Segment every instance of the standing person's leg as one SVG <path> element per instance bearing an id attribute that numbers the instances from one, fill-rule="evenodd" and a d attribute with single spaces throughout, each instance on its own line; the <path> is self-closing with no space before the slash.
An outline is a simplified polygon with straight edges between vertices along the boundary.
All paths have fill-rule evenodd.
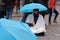
<path id="1" fill-rule="evenodd" d="M 9 19 L 12 19 L 13 9 L 11 9 L 9 15 Z"/>
<path id="2" fill-rule="evenodd" d="M 6 19 L 9 19 L 9 11 L 10 10 L 6 9 Z"/>
<path id="3" fill-rule="evenodd" d="M 12 19 L 12 17 L 13 9 L 9 9 L 9 11 L 7 8 L 6 13 L 6 18 L 8 19 Z"/>
<path id="4" fill-rule="evenodd" d="M 24 15 L 22 19 L 22 22 L 25 22 L 27 17 L 29 14 L 30 13 L 24 13 Z"/>
<path id="5" fill-rule="evenodd" d="M 52 9 L 50 9 L 49 18 L 49 25 L 51 25 L 51 21 L 52 15 Z"/>
<path id="6" fill-rule="evenodd" d="M 0 18 L 4 18 L 3 12 L 0 12 Z"/>
<path id="7" fill-rule="evenodd" d="M 56 23 L 58 21 L 56 21 L 59 13 L 58 12 L 56 9 L 54 9 L 55 17 L 53 22 Z"/>
<path id="8" fill-rule="evenodd" d="M 22 19 L 22 22 L 25 22 L 27 17 L 30 13 L 24 13 L 24 15 Z M 30 3 L 29 1 L 31 0 L 24 0 L 23 6 Z"/>

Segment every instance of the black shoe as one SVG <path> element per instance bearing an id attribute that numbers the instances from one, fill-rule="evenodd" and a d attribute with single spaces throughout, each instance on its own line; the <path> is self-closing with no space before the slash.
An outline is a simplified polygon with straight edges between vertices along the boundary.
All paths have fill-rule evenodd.
<path id="1" fill-rule="evenodd" d="M 43 32 L 41 33 L 34 34 L 37 36 L 45 36 L 45 33 Z"/>

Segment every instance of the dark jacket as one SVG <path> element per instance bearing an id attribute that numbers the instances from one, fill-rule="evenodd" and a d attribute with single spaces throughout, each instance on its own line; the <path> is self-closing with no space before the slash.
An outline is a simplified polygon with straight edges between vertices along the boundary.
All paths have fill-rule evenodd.
<path id="1" fill-rule="evenodd" d="M 6 15 L 5 5 L 3 1 L 4 0 L 0 0 L 0 18 L 4 18 L 4 15 Z"/>
<path id="2" fill-rule="evenodd" d="M 3 11 L 5 11 L 5 2 L 4 4 L 3 0 L 0 0 L 0 12 Z"/>

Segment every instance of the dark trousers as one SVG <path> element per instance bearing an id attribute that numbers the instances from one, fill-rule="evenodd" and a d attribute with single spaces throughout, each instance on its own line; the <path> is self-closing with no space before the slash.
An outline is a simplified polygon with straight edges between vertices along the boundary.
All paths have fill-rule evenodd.
<path id="1" fill-rule="evenodd" d="M 5 15 L 6 17 L 6 11 L 1 11 L 0 14 L 0 18 L 4 18 Z"/>
<path id="2" fill-rule="evenodd" d="M 30 13 L 24 13 L 22 20 L 22 22 L 25 22 L 27 17 L 28 17 L 29 14 L 32 14 Z M 29 1 L 31 0 L 28 0 L 24 1 L 24 2 L 23 6 L 30 3 Z"/>
<path id="3" fill-rule="evenodd" d="M 4 18 L 4 13 L 3 15 L 1 11 L 0 13 L 0 18 Z"/>
<path id="4" fill-rule="evenodd" d="M 59 13 L 58 12 L 55 8 L 53 12 L 51 8 L 50 10 L 49 17 L 49 23 L 51 23 L 52 14 L 54 11 L 55 15 L 54 20 L 56 20 Z"/>
<path id="5" fill-rule="evenodd" d="M 27 17 L 28 17 L 29 14 L 32 14 L 30 13 L 24 13 L 24 15 L 22 19 L 22 22 L 25 22 Z"/>

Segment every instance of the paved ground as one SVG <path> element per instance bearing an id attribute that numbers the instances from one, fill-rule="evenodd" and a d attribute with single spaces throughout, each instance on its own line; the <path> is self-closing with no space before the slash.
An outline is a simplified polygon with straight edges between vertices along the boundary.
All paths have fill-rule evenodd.
<path id="1" fill-rule="evenodd" d="M 59 5 L 55 8 L 59 11 L 59 15 L 57 21 L 59 22 L 55 24 L 52 22 L 52 24 L 52 25 L 47 27 L 47 32 L 46 32 L 44 37 L 39 36 L 38 39 L 39 40 L 60 40 L 60 6 Z M 13 20 L 18 20 L 18 21 L 22 19 L 22 17 L 20 17 L 24 14 L 20 13 L 22 14 L 15 14 L 14 12 L 13 16 Z M 46 15 L 45 20 L 45 21 L 48 26 L 48 15 Z M 53 22 L 54 13 L 52 19 Z M 14 10 L 15 10 L 15 9 L 14 8 Z"/>

